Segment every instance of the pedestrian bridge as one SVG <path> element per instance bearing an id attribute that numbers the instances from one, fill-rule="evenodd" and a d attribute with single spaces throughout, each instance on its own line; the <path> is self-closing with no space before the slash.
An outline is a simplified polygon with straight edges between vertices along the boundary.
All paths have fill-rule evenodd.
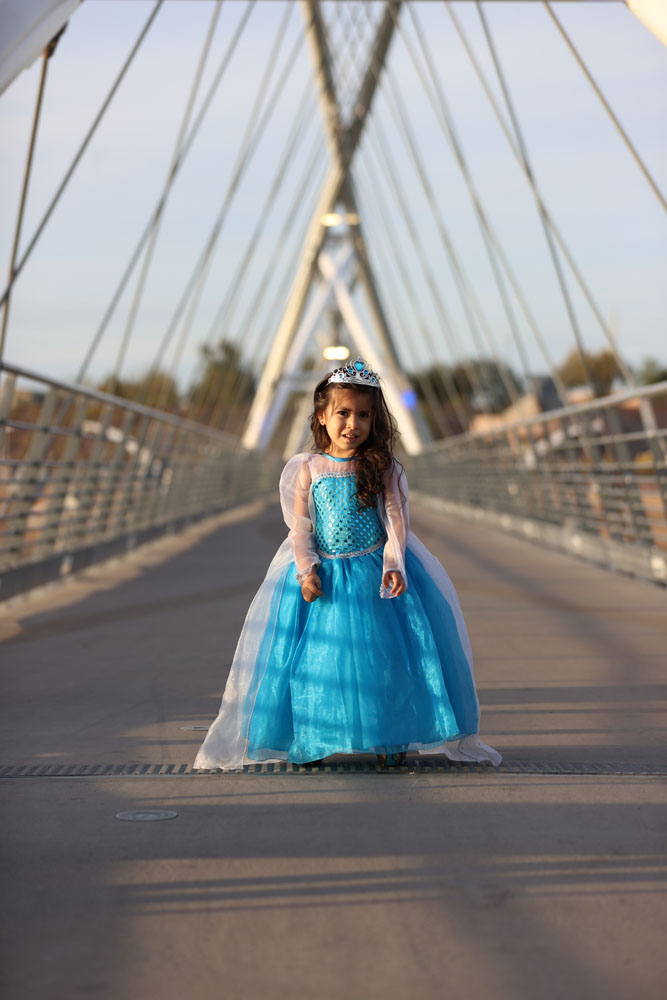
<path id="1" fill-rule="evenodd" d="M 484 990 L 493 997 L 540 996 L 560 1000 L 565 981 L 572 996 L 658 997 L 663 979 L 662 927 L 665 921 L 665 776 L 667 768 L 665 652 L 667 624 L 664 588 L 510 535 L 488 524 L 460 520 L 422 496 L 413 503 L 413 528 L 444 563 L 457 586 L 470 630 L 482 711 L 482 734 L 506 758 L 499 769 L 449 764 L 439 758 L 389 774 L 362 757 L 314 769 L 266 765 L 238 774 L 192 774 L 193 758 L 217 707 L 246 608 L 284 531 L 274 498 L 258 500 L 199 521 L 111 561 L 91 565 L 63 583 L 5 605 L 0 619 L 3 680 L 0 769 L 6 802 L 3 824 L 8 906 L 3 918 L 8 996 L 58 996 L 96 990 L 112 996 L 216 996 L 222 982 L 244 995 L 292 998 L 296 984 L 317 997 L 427 995 L 446 968 L 450 988 Z M 130 811 L 177 814 L 168 822 L 124 823 L 114 817 Z M 34 941 L 40 940 L 40 963 L 34 964 Z"/>
<path id="2" fill-rule="evenodd" d="M 12 30 L 0 32 L 0 92 L 42 53 L 25 130 L 8 284 L 0 296 L 0 637 L 3 684 L 0 737 L 6 871 L 3 981 L 9 997 L 238 997 L 392 1000 L 457 992 L 494 999 L 653 1000 L 664 993 L 667 766 L 667 381 L 644 384 L 626 358 L 646 314 L 631 314 L 624 343 L 609 316 L 622 248 L 643 246 L 628 209 L 611 232 L 600 204 L 611 163 L 607 145 L 589 179 L 575 160 L 597 246 L 587 279 L 579 219 L 535 150 L 514 89 L 504 16 L 543 16 L 540 61 L 570 59 L 646 198 L 655 240 L 664 239 L 665 186 L 615 111 L 577 45 L 575 4 L 273 3 L 119 5 L 104 29 L 105 4 L 35 1 L 12 7 Z M 459 593 L 472 640 L 484 738 L 505 755 L 498 769 L 416 757 L 391 774 L 366 757 L 335 757 L 315 769 L 257 764 L 234 774 L 194 773 L 191 764 L 218 705 L 246 610 L 284 533 L 275 491 L 285 455 L 307 446 L 309 391 L 323 372 L 358 352 L 379 372 L 401 432 L 401 459 L 408 470 L 413 528 L 446 567 Z M 134 200 L 97 179 L 95 212 L 85 202 L 79 247 L 69 243 L 77 175 L 105 133 L 108 109 L 127 96 L 118 120 L 134 123 L 136 175 L 155 138 L 133 115 L 146 101 L 128 88 L 163 21 L 187 6 L 201 21 L 200 49 L 157 183 Z M 68 167 L 30 200 L 44 132 L 53 144 L 60 133 L 56 95 L 72 111 L 91 61 L 70 62 L 91 24 L 95 43 L 126 17 L 140 18 Z M 455 106 L 463 64 L 503 149 L 499 203 L 488 205 L 472 143 Z M 206 127 L 225 138 L 225 158 L 209 189 L 191 164 Z M 519 181 L 533 222 L 523 271 L 516 268 L 518 215 L 505 210 Z M 553 343 L 571 349 L 585 398 L 570 399 Z M 89 268 L 108 251 L 97 235 L 122 230 L 127 237 L 111 266 Z M 634 0 L 627 4 L 662 38 L 660 4 Z M 204 219 L 204 234 L 164 237 L 174 217 Z M 78 305 L 94 298 L 98 325 L 76 332 Z M 33 321 L 45 272 L 49 282 L 49 324 Z M 627 52 L 637 43 L 635 16 L 611 2 L 594 7 L 627 15 Z M 162 48 L 146 77 L 156 95 L 156 66 L 178 69 Z M 591 352 L 601 347 L 614 376 L 600 377 Z M 76 362 L 56 372 L 54 341 Z M 184 251 L 160 271 L 164 245 Z M 537 383 L 551 386 L 549 406 L 538 405 Z M 592 125 L 586 120 L 587 149 L 595 160 Z"/>
<path id="3" fill-rule="evenodd" d="M 592 31 L 586 19 L 532 2 L 511 13 L 502 4 L 368 3 L 205 4 L 179 23 L 176 7 L 158 0 L 142 21 L 134 7 L 111 24 L 94 4 L 38 0 L 16 12 L 3 35 L 0 92 L 20 104 L 30 138 L 25 163 L 15 177 L 17 202 L 9 279 L 0 298 L 0 601 L 209 515 L 272 494 L 282 459 L 306 446 L 312 387 L 340 359 L 361 354 L 378 373 L 398 424 L 411 487 L 440 501 L 451 512 L 662 585 L 667 581 L 667 388 L 656 360 L 643 385 L 627 356 L 646 325 L 662 332 L 660 302 L 667 202 L 662 179 L 625 126 L 581 49 Z M 54 194 L 31 206 L 31 184 L 45 184 L 40 136 L 57 148 L 60 114 L 80 103 L 81 87 L 66 98 L 63 88 L 86 72 L 89 50 L 121 24 L 134 45 L 118 55 L 112 84 L 64 173 L 48 177 Z M 594 168 L 588 175 L 577 157 L 555 178 L 546 170 L 541 135 L 522 100 L 536 87 L 537 67 L 515 84 L 507 49 L 519 30 L 531 33 L 549 71 L 540 83 L 553 106 L 538 108 L 562 157 L 576 92 Z M 623 48 L 663 70 L 664 11 L 651 0 L 633 0 L 630 11 L 598 3 L 593 34 L 623 30 Z M 191 79 L 179 62 L 179 81 L 188 99 L 178 122 L 158 103 L 140 123 L 133 117 L 149 100 L 132 81 L 142 68 L 156 77 L 166 61 L 154 58 L 170 29 L 195 63 Z M 136 211 L 127 213 L 128 191 L 114 189 L 113 112 L 135 125 Z M 77 183 L 93 156 L 97 173 L 111 163 L 109 177 L 96 176 L 95 232 L 87 202 L 77 209 Z M 32 303 L 43 299 L 40 252 L 47 253 L 52 294 L 48 327 L 30 320 Z M 100 323 L 79 330 L 74 322 L 86 279 Z M 627 246 L 644 247 L 646 294 L 635 293 Z M 605 201 L 601 174 L 613 183 L 620 168 L 627 215 L 617 218 L 618 197 Z M 164 180 L 147 182 L 139 166 L 160 143 Z M 44 368 L 39 358 L 53 356 L 54 340 L 72 362 L 68 377 Z M 33 103 L 17 101 L 25 67 L 41 68 Z M 108 201 L 108 230 L 123 232 L 110 262 L 99 238 Z M 206 221 L 199 236 L 172 228 L 185 210 Z M 221 131 L 228 156 L 212 176 L 196 171 L 217 153 Z M 617 300 L 632 303 L 622 337 L 611 319 Z M 151 130 L 162 116 L 177 132 L 173 146 Z M 579 230 L 583 211 L 599 252 L 592 255 Z M 83 214 L 86 252 L 69 241 Z M 467 121 L 477 122 L 487 145 L 482 154 Z M 60 273 L 59 259 L 70 254 L 77 266 Z M 567 365 L 559 363 L 555 350 L 571 351 Z M 96 252 L 105 266 L 86 270 Z M 568 394 L 579 379 L 578 401 Z"/>
<path id="4" fill-rule="evenodd" d="M 10 680 L 5 703 L 3 764 L 80 765 L 189 765 L 211 719 L 216 716 L 223 686 L 246 610 L 285 531 L 275 496 L 232 508 L 151 543 L 126 556 L 81 570 L 72 580 L 5 604 L 2 620 L 5 664 Z M 460 595 L 473 644 L 485 739 L 505 753 L 508 765 L 518 761 L 565 767 L 603 763 L 620 772 L 644 765 L 666 771 L 664 648 L 667 632 L 665 589 L 509 535 L 485 523 L 461 521 L 429 497 L 421 496 L 412 500 L 413 529 L 446 566 Z M 28 724 L 33 711 L 40 724 Z"/>
<path id="5" fill-rule="evenodd" d="M 90 563 L 126 552 L 161 533 L 173 531 L 220 511 L 275 494 L 282 462 L 278 454 L 246 450 L 232 434 L 87 387 L 40 376 L 37 372 L 0 362 L 3 373 L 0 414 L 4 453 L 0 460 L 2 507 L 0 521 L 0 596 L 2 600 L 62 577 Z M 411 487 L 458 518 L 484 523 L 662 585 L 667 581 L 667 383 L 660 383 L 509 422 L 495 421 L 485 430 L 463 433 L 424 446 L 418 455 L 402 455 Z"/>

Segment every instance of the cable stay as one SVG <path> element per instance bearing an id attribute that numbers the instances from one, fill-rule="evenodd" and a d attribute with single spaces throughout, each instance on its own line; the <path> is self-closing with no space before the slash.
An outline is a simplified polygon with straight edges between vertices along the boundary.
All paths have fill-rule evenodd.
<path id="1" fill-rule="evenodd" d="M 470 362 L 469 353 L 465 350 L 452 317 L 449 313 L 427 254 L 417 233 L 416 227 L 390 157 L 386 137 L 377 120 L 374 119 L 367 133 L 369 140 L 369 148 L 388 180 L 400 211 L 413 248 L 418 258 L 421 270 L 441 325 L 441 331 L 452 358 L 460 361 L 475 392 L 481 395 L 482 389 L 478 373 Z M 370 187 L 379 203 L 381 198 L 381 187 L 366 157 L 362 162 L 370 182 Z M 387 207 L 386 202 L 382 202 L 379 216 L 386 230 L 391 233 L 389 220 L 392 214 Z M 394 236 L 390 236 L 392 243 L 399 243 Z"/>
<path id="2" fill-rule="evenodd" d="M 502 275 L 498 267 L 499 262 L 512 289 L 556 387 L 561 399 L 565 398 L 565 388 L 547 346 L 546 341 L 528 307 L 525 297 L 499 237 L 495 231 L 484 207 L 472 177 L 437 70 L 422 28 L 414 8 L 410 5 L 409 12 L 432 83 L 432 89 L 428 84 L 413 47 L 400 27 L 401 36 L 410 54 L 413 64 L 419 75 L 432 108 L 454 155 L 467 187 L 478 221 L 490 263 L 517 351 L 524 377 L 529 377 L 529 367 L 523 342 Z"/>
<path id="3" fill-rule="evenodd" d="M 287 136 L 283 151 L 279 161 L 277 173 L 269 189 L 266 200 L 259 212 L 258 219 L 236 269 L 231 277 L 207 336 L 201 345 L 202 349 L 212 344 L 219 335 L 220 330 L 227 330 L 231 326 L 233 317 L 265 228 L 274 209 L 289 169 L 295 159 L 314 117 L 316 107 L 307 108 L 312 96 L 312 89 L 309 82 L 306 88 L 293 125 Z M 322 151 L 322 137 L 318 134 L 305 161 L 310 165 Z M 257 296 L 264 295 L 270 276 L 270 271 L 260 283 L 257 292 Z M 303 197 L 304 186 L 309 178 L 305 176 L 297 187 L 299 197 Z M 242 332 L 248 329 L 246 325 L 241 327 Z M 205 362 L 201 362 L 200 368 L 202 372 Z"/>
<path id="4" fill-rule="evenodd" d="M 393 31 L 393 20 L 387 3 L 375 34 L 366 70 L 353 107 L 353 117 L 349 126 L 343 126 L 326 36 L 326 30 L 318 1 L 302 2 L 308 42 L 320 97 L 322 116 L 331 157 L 331 165 L 310 224 L 291 294 L 263 370 L 243 438 L 244 447 L 254 449 L 267 447 L 279 415 L 273 404 L 278 379 L 289 376 L 286 363 L 307 300 L 319 272 L 329 284 L 348 328 L 359 346 L 363 345 L 371 365 L 378 362 L 388 376 L 386 385 L 388 398 L 399 423 L 407 450 L 420 451 L 421 439 L 412 414 L 405 405 L 399 388 L 405 379 L 398 369 L 395 352 L 373 281 L 367 266 L 362 234 L 356 231 L 353 242 L 359 247 L 359 274 L 373 318 L 375 339 L 371 340 L 332 261 L 324 251 L 326 227 L 321 220 L 334 211 L 339 200 L 346 205 L 348 213 L 354 213 L 354 195 L 347 181 L 351 165 L 377 85 L 378 72 L 384 62 Z"/>
<path id="5" fill-rule="evenodd" d="M 468 191 L 490 265 L 516 349 L 523 375 L 527 379 L 529 366 L 526 352 L 499 265 L 499 257 L 496 247 L 498 240 L 494 237 L 489 220 L 475 185 L 454 124 L 453 118 L 422 29 L 414 9 L 409 7 L 409 11 L 431 81 L 430 86 L 412 45 L 399 24 L 399 32 L 430 103 L 456 161 Z"/>
<path id="6" fill-rule="evenodd" d="M 164 191 L 170 191 L 170 181 L 175 175 L 175 168 L 181 157 L 187 131 L 195 104 L 222 7 L 222 0 L 217 0 L 213 10 L 200 57 L 197 64 L 187 103 L 175 143 L 167 173 Z M 131 305 L 128 314 L 113 374 L 114 380 L 120 380 L 121 370 L 126 356 L 134 326 L 164 215 L 164 209 L 166 202 L 162 202 L 159 215 L 156 219 L 149 238 Z"/>
<path id="7" fill-rule="evenodd" d="M 203 249 L 189 277 L 175 311 L 156 352 L 152 370 L 156 370 L 160 358 L 164 356 L 183 313 L 190 299 L 188 310 L 184 320 L 184 327 L 188 328 L 192 321 L 212 263 L 212 256 L 223 228 L 230 207 L 244 173 L 255 152 L 285 84 L 296 64 L 295 56 L 302 43 L 302 38 L 298 37 L 290 50 L 276 88 L 263 112 L 261 109 L 280 48 L 291 11 L 288 7 L 270 57 L 237 156 L 236 162 L 219 211 Z"/>
<path id="8" fill-rule="evenodd" d="M 524 175 L 530 184 L 539 214 L 547 225 L 567 263 L 612 350 L 615 351 L 614 338 L 577 265 L 553 217 L 547 208 L 528 165 L 523 158 L 518 142 L 505 120 L 472 48 L 451 6 L 447 3 L 446 8 L 492 110 L 508 143 L 509 147 Z M 621 357 L 623 376 L 627 368 Z M 633 377 L 630 371 L 630 380 Z"/>
<path id="9" fill-rule="evenodd" d="M 413 336 L 418 330 L 422 345 L 425 345 L 432 368 L 453 408 L 462 429 L 468 429 L 469 424 L 466 412 L 448 369 L 443 367 L 438 361 L 429 325 L 425 320 L 418 297 L 408 271 L 397 248 L 396 236 L 383 212 L 378 190 L 368 173 L 368 186 L 364 185 L 361 191 L 363 208 L 374 207 L 371 191 L 376 195 L 378 216 L 384 223 L 385 240 L 372 239 L 373 253 L 379 264 L 378 274 L 388 272 L 385 260 L 392 260 L 394 274 L 398 274 L 399 282 L 392 280 L 390 275 L 385 283 L 386 299 L 396 320 L 395 328 L 405 332 L 410 331 Z M 453 432 L 446 420 L 437 401 L 430 381 L 422 372 L 416 372 L 413 377 L 423 394 L 428 410 L 442 437 Z M 412 318 L 408 320 L 399 303 L 400 297 L 395 294 L 400 286 L 405 290 Z M 384 258 L 377 248 L 381 245 L 391 249 L 391 255 Z M 358 178 L 360 168 L 357 164 L 355 171 Z"/>
<path id="10" fill-rule="evenodd" d="M 286 177 L 288 169 L 298 150 L 313 119 L 316 110 L 313 104 L 309 110 L 308 105 L 312 98 L 312 88 L 309 82 L 305 89 L 292 126 L 287 135 L 283 150 L 279 159 L 277 172 L 269 188 L 263 205 L 259 212 L 257 221 L 251 233 L 245 250 L 240 256 L 239 263 L 231 276 L 217 312 L 202 346 L 208 346 L 217 335 L 220 329 L 226 325 L 239 297 L 263 231 L 270 216 Z M 172 364 L 172 374 L 179 364 L 185 344 L 185 337 L 181 335 Z"/>
<path id="11" fill-rule="evenodd" d="M 443 218 L 434 192 L 423 165 L 414 134 L 409 122 L 406 108 L 397 87 L 389 75 L 388 78 L 391 96 L 387 103 L 414 166 L 425 196 L 432 211 L 435 224 L 442 243 L 468 325 L 470 332 L 479 354 L 483 354 L 479 333 L 481 329 L 493 358 L 498 359 L 498 349 L 480 303 L 475 294 L 454 246 L 453 241 Z M 496 361 L 497 369 L 511 401 L 519 399 L 517 389 L 507 374 L 506 369 Z"/>
<path id="12" fill-rule="evenodd" d="M 75 380 L 79 383 L 84 379 L 90 364 L 112 318 L 126 286 L 155 225 L 163 212 L 172 186 L 179 171 L 184 163 L 208 111 L 242 35 L 257 0 L 250 0 L 221 60 L 219 67 L 181 151 L 180 155 L 151 214 L 117 286 L 84 358 Z"/>
<path id="13" fill-rule="evenodd" d="M 34 152 L 47 76 L 48 63 L 54 52 L 58 41 L 65 29 L 65 25 L 44 49 L 42 55 L 42 64 L 27 156 L 11 253 L 9 270 L 7 296 L 2 307 L 3 309 L 2 326 L 0 330 L 0 362 L 3 357 L 9 314 L 11 289 L 16 272 L 16 261 L 21 235 L 29 182 L 31 176 Z"/>
<path id="14" fill-rule="evenodd" d="M 522 161 L 539 209 L 540 218 L 561 289 L 575 339 L 581 363 L 591 389 L 595 392 L 595 382 L 591 374 L 576 313 L 554 243 L 554 237 L 548 216 L 543 210 L 543 204 L 529 159 L 527 149 L 494 43 L 491 35 L 486 16 L 479 1 L 476 5 L 496 72 L 513 125 Z M 628 385 L 636 388 L 635 376 L 619 352 L 614 338 L 606 323 L 602 323 L 602 329 L 618 366 Z M 641 400 L 640 406 L 644 423 L 647 428 L 655 431 L 657 424 L 651 400 Z M 587 450 L 592 451 L 588 433 L 582 432 L 582 440 Z M 616 410 L 611 409 L 609 415 L 611 420 L 617 422 Z M 664 455 L 667 447 L 663 441 L 662 447 Z M 587 424 L 585 418 L 582 422 L 582 428 Z M 579 276 L 578 267 L 574 273 Z"/>
<path id="15" fill-rule="evenodd" d="M 543 0 L 543 5 L 576 61 L 614 125 L 647 182 L 665 211 L 667 211 L 667 201 L 623 127 L 612 109 L 565 29 L 554 11 L 550 2 Z"/>
<path id="16" fill-rule="evenodd" d="M 321 135 L 313 151 L 312 158 L 308 161 L 296 189 L 296 193 L 287 214 L 283 228 L 276 241 L 260 283 L 260 292 L 250 304 L 242 320 L 237 324 L 240 338 L 244 338 L 242 355 L 249 360 L 260 356 L 264 364 L 271 347 L 276 315 L 281 315 L 288 300 L 290 288 L 302 253 L 302 248 L 308 234 L 312 217 L 312 204 L 322 187 L 324 170 L 316 171 L 318 161 L 322 159 L 322 140 Z M 269 290 L 271 277 L 279 271 L 282 263 L 282 277 L 268 306 L 263 324 L 259 326 L 259 313 Z M 285 255 L 285 249 L 292 231 L 297 225 L 299 209 L 303 209 L 305 204 L 307 210 L 303 215 L 292 253 Z M 239 372 L 233 391 L 231 407 L 238 403 L 242 380 Z M 254 331 L 254 335 L 245 336 L 245 331 Z M 227 419 L 222 426 L 227 429 Z"/>
<path id="17" fill-rule="evenodd" d="M 139 50 L 162 5 L 164 0 L 157 1 L 119 73 L 73 160 L 20 259 L 13 269 L 11 278 L 0 299 L 0 306 L 4 305 L 17 278 L 23 269 L 38 240 L 76 169 L 84 153 L 110 105 L 113 98 Z"/>

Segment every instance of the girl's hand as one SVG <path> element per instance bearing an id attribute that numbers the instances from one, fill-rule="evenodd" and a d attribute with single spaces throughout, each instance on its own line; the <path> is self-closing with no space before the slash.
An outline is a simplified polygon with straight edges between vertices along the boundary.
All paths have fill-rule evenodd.
<path id="1" fill-rule="evenodd" d="M 321 582 L 319 577 L 313 568 L 305 578 L 301 586 L 302 595 L 305 601 L 309 603 L 313 602 L 319 597 L 323 596 L 323 592 L 321 588 Z"/>
<path id="2" fill-rule="evenodd" d="M 406 589 L 406 584 L 402 574 L 398 571 L 387 571 L 383 576 L 382 582 L 385 589 L 388 590 L 392 597 L 400 596 Z"/>

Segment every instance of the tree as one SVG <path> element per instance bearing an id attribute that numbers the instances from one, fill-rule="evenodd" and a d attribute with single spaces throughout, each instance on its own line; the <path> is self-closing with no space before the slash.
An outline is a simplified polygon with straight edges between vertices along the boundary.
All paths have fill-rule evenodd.
<path id="1" fill-rule="evenodd" d="M 146 406 L 174 412 L 179 409 L 180 398 L 176 382 L 172 376 L 158 370 L 149 372 L 138 380 L 130 381 L 123 381 L 112 375 L 106 376 L 98 385 L 99 390 L 123 399 L 141 403 Z"/>
<path id="2" fill-rule="evenodd" d="M 144 405 L 173 412 L 179 410 L 180 398 L 177 385 L 172 375 L 159 371 L 150 372 L 136 383 L 130 383 L 130 390 L 136 394 L 132 398 L 143 403 Z"/>
<path id="3" fill-rule="evenodd" d="M 648 385 L 667 380 L 667 368 L 656 359 L 651 357 L 645 357 L 636 373 L 636 377 L 638 382 L 643 385 Z"/>
<path id="4" fill-rule="evenodd" d="M 461 423 L 461 410 L 469 416 L 479 409 L 494 412 L 502 412 L 512 402 L 506 382 L 514 388 L 519 396 L 524 390 L 521 381 L 507 364 L 489 359 L 471 359 L 457 364 L 452 368 L 442 363 L 435 364 L 415 374 L 415 386 L 419 400 L 425 404 L 427 411 L 434 401 L 438 404 L 445 422 L 456 432 L 464 429 Z M 460 399 L 454 405 L 447 389 L 452 386 Z"/>
<path id="5" fill-rule="evenodd" d="M 573 349 L 558 369 L 558 373 L 565 386 L 572 387 L 592 383 L 591 388 L 596 396 L 603 396 L 609 394 L 613 380 L 622 374 L 615 355 L 611 350 L 604 349 L 596 354 L 583 353 L 583 357 L 577 349 Z"/>
<path id="6" fill-rule="evenodd" d="M 188 394 L 194 418 L 208 423 L 214 415 L 245 407 L 254 395 L 255 385 L 252 373 L 242 362 L 241 353 L 236 345 L 224 339 L 214 348 L 204 345 L 200 348 L 205 362 L 203 371 L 199 380 L 191 386 Z"/>

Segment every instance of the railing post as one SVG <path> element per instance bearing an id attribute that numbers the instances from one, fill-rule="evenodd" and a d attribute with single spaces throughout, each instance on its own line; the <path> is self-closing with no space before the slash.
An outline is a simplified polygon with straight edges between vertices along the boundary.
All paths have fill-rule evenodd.
<path id="1" fill-rule="evenodd" d="M 67 499 L 70 494 L 71 484 L 76 480 L 76 458 L 80 448 L 82 424 L 85 418 L 88 402 L 85 398 L 80 398 L 74 402 L 74 410 L 71 434 L 66 439 L 58 467 L 51 480 L 53 488 L 46 506 L 40 542 L 35 551 L 36 558 L 44 558 L 63 548 L 62 522 L 66 512 Z M 74 522 L 79 518 L 73 517 Z"/>
<path id="2" fill-rule="evenodd" d="M 9 491 L 9 504 L 11 515 L 11 525 L 8 529 L 7 543 L 0 550 L 0 569 L 4 569 L 24 553 L 24 547 L 28 544 L 27 537 L 30 525 L 30 516 L 35 514 L 34 507 L 37 500 L 44 477 L 39 477 L 44 468 L 43 464 L 51 444 L 52 439 L 49 429 L 60 394 L 55 388 L 50 388 L 44 396 L 38 419 L 38 429 L 33 435 L 25 461 L 17 470 L 17 481 Z M 13 500 L 12 495 L 20 494 L 17 500 Z"/>

